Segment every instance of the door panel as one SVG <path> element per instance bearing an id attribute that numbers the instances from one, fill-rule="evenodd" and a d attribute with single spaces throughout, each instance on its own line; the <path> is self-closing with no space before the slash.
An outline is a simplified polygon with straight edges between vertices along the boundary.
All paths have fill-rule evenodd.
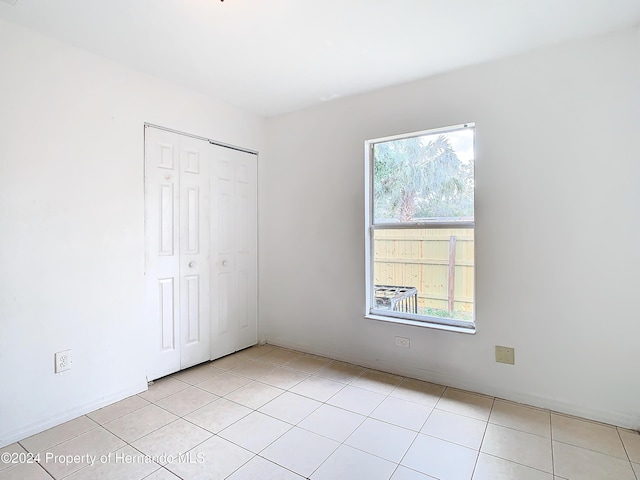
<path id="1" fill-rule="evenodd" d="M 160 306 L 159 317 L 161 329 L 161 350 L 173 350 L 175 347 L 175 332 L 176 324 L 174 298 L 174 278 L 159 279 L 159 300 Z"/>
<path id="2" fill-rule="evenodd" d="M 146 129 L 145 134 L 145 241 L 146 309 L 150 339 L 149 356 L 151 360 L 148 375 L 150 380 L 177 371 L 180 361 L 179 320 L 180 316 L 178 295 L 180 290 L 179 271 L 179 257 L 177 248 L 179 244 L 178 215 L 178 180 L 179 172 L 177 168 L 179 145 L 179 137 L 157 129 Z"/>
<path id="3" fill-rule="evenodd" d="M 216 257 L 216 261 L 212 264 L 212 274 L 213 278 L 211 297 L 212 303 L 217 306 L 215 313 L 212 318 L 211 359 L 218 358 L 236 351 L 236 337 L 235 318 L 236 314 L 234 260 L 234 246 L 235 242 L 233 224 L 234 210 L 233 206 L 234 190 L 234 162 L 231 156 L 232 150 L 212 145 L 213 153 L 212 198 L 212 251 Z"/>
<path id="4" fill-rule="evenodd" d="M 249 273 L 246 268 L 239 268 L 236 274 L 237 279 L 236 286 L 236 291 L 238 299 L 237 302 L 238 308 L 237 312 L 238 329 L 241 330 L 249 327 L 250 322 L 249 319 L 249 306 L 247 302 L 249 295 L 248 296 L 249 284 Z"/>
<path id="5" fill-rule="evenodd" d="M 218 306 L 212 319 L 211 358 L 215 359 L 257 343 L 257 197 L 257 160 L 255 155 L 221 147 L 214 147 L 212 194 L 212 216 L 213 220 L 212 241 L 212 251 L 218 258 L 212 265 L 212 279 L 211 298 L 213 303 Z"/>
<path id="6" fill-rule="evenodd" d="M 199 201 L 200 193 L 198 188 L 188 187 L 186 196 L 187 200 L 187 204 L 186 206 L 187 212 L 186 239 L 187 239 L 184 252 L 191 254 L 197 254 L 199 249 L 199 208 Z"/>
<path id="7" fill-rule="evenodd" d="M 209 290 L 210 223 L 209 207 L 210 183 L 209 173 L 210 153 L 210 144 L 206 141 L 185 136 L 180 136 L 180 244 L 181 304 L 181 353 L 180 368 L 183 369 L 210 360 L 210 313 Z"/>
<path id="8" fill-rule="evenodd" d="M 174 227 L 175 208 L 174 203 L 174 186 L 170 183 L 160 183 L 160 245 L 158 254 L 164 256 L 174 256 L 174 238 L 175 234 Z"/>
<path id="9" fill-rule="evenodd" d="M 238 176 L 236 185 L 237 197 L 236 203 L 238 220 L 235 226 L 237 243 L 236 262 L 237 286 L 237 301 L 239 306 L 238 321 L 237 350 L 257 344 L 257 160 L 255 155 L 238 155 Z"/>
<path id="10" fill-rule="evenodd" d="M 233 278 L 231 272 L 227 271 L 221 271 L 217 277 L 218 281 L 217 290 L 217 299 L 219 322 L 218 335 L 221 337 L 220 340 L 228 339 L 228 348 L 233 350 L 234 344 L 234 337 L 233 339 L 234 329 L 231 322 L 233 313 L 233 304 L 230 300 L 234 290 L 233 283 Z"/>
<path id="11" fill-rule="evenodd" d="M 148 376 L 151 380 L 208 360 L 210 356 L 209 274 L 210 234 L 209 214 L 210 170 L 210 150 L 208 142 L 154 128 L 146 127 L 145 132 L 145 179 L 146 303 L 146 309 L 151 335 L 151 346 Z"/>
<path id="12" fill-rule="evenodd" d="M 200 284 L 198 276 L 185 276 L 184 281 L 186 285 L 187 292 L 186 297 L 187 307 L 186 305 L 187 319 L 187 330 L 186 343 L 190 344 L 201 341 L 200 328 L 201 319 L 200 314 Z"/>

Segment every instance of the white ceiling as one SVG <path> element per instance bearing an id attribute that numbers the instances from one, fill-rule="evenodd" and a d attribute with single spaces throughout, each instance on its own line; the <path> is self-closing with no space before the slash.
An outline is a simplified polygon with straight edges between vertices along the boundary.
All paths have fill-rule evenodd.
<path id="1" fill-rule="evenodd" d="M 542 46 L 640 24 L 640 0 L 225 0 L 27 0 L 1 0 L 0 18 L 17 23 L 140 70 L 264 116 L 276 115 L 342 97 L 414 80 L 461 67 L 534 49 Z"/>

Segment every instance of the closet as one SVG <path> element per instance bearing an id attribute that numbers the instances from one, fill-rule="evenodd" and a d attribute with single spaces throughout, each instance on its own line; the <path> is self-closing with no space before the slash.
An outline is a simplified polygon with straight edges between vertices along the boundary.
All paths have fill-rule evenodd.
<path id="1" fill-rule="evenodd" d="M 148 380 L 152 380 L 206 361 L 215 359 L 257 343 L 257 157 L 255 153 L 212 143 L 208 140 L 150 126 L 145 126 L 145 313 L 148 337 Z"/>

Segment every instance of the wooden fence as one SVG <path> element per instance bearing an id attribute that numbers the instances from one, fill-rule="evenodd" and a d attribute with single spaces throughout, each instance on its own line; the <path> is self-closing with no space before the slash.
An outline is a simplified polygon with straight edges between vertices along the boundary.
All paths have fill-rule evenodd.
<path id="1" fill-rule="evenodd" d="M 417 230 L 389 229 L 374 231 L 374 283 L 381 285 L 415 286 L 418 291 L 418 313 L 424 313 L 424 309 L 429 308 L 452 312 L 464 312 L 469 313 L 473 311 L 474 286 L 474 229 L 423 229 Z"/>

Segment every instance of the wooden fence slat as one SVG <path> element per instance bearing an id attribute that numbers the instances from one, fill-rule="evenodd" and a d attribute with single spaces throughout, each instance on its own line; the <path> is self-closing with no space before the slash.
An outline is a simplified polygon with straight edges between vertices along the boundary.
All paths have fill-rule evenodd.
<path id="1" fill-rule="evenodd" d="M 457 238 L 452 235 L 449 242 L 449 262 L 448 285 L 448 311 L 450 315 L 453 315 L 454 309 L 455 285 L 456 242 Z"/>
<path id="2" fill-rule="evenodd" d="M 474 244 L 474 231 L 469 229 L 413 230 L 389 230 L 374 231 L 374 280 L 376 284 L 411 286 L 417 288 L 419 309 L 431 308 L 454 312 L 472 312 L 475 277 Z"/>

